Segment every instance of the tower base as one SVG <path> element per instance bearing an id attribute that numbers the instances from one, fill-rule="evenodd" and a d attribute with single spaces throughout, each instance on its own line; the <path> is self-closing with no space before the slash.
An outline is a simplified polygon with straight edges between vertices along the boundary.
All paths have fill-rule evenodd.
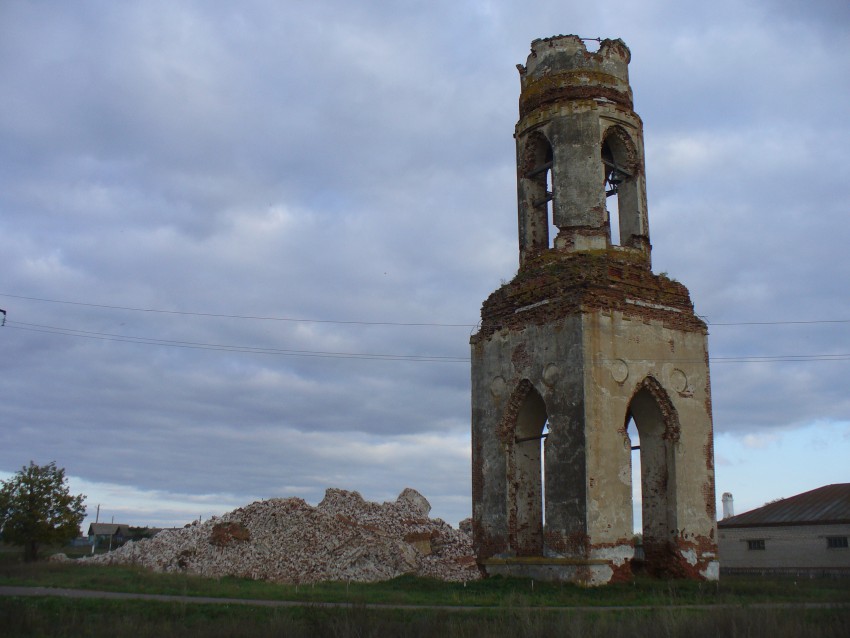
<path id="1" fill-rule="evenodd" d="M 629 579 L 632 575 L 629 561 L 618 565 L 608 559 L 585 559 L 534 557 L 512 557 L 510 558 L 490 558 L 479 561 L 479 566 L 490 576 L 504 576 L 528 578 L 549 582 L 569 582 L 585 586 L 597 586 Z"/>

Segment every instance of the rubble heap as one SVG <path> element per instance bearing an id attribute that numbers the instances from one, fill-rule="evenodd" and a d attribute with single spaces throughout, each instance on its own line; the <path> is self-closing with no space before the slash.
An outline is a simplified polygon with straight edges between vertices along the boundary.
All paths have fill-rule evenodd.
<path id="1" fill-rule="evenodd" d="M 275 499 L 259 501 L 221 516 L 177 530 L 164 530 L 152 538 L 129 543 L 109 553 L 91 557 L 84 560 L 104 564 L 134 564 L 164 572 L 182 571 L 209 577 L 234 576 L 293 583 L 336 581 L 374 582 L 409 573 L 451 581 L 465 581 L 479 578 L 469 535 L 452 527 L 440 519 L 429 519 L 430 504 L 420 493 L 408 487 L 395 501 L 381 504 L 365 501 L 359 493 L 330 488 L 319 506 L 313 507 L 300 498 Z"/>

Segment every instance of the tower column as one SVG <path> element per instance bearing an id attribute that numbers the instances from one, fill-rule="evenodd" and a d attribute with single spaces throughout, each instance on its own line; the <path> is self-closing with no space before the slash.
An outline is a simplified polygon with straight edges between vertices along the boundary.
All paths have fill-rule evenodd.
<path id="1" fill-rule="evenodd" d="M 605 225 L 605 212 L 604 179 L 599 158 L 599 125 L 592 112 L 574 113 L 570 118 L 559 117 L 551 126 L 556 166 L 554 184 L 555 201 L 554 220 L 560 231 L 560 240 L 554 246 L 561 251 L 582 250 L 603 250 L 607 248 L 607 231 Z"/>

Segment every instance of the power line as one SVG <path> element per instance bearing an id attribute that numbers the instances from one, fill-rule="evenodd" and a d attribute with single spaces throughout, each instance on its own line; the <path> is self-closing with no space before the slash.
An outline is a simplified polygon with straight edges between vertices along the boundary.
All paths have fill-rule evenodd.
<path id="1" fill-rule="evenodd" d="M 798 355 L 749 355 L 718 357 L 710 357 L 710 361 L 714 363 L 768 362 L 823 361 L 839 361 L 850 360 L 850 353 L 840 353 L 836 354 Z"/>
<path id="2" fill-rule="evenodd" d="M 706 322 L 712 326 L 739 326 L 762 325 L 796 325 L 819 324 L 839 324 L 850 323 L 850 319 L 826 319 L 822 320 L 799 320 L 777 321 L 761 321 L 739 322 Z"/>
<path id="3" fill-rule="evenodd" d="M 28 331 L 99 340 L 171 347 L 220 351 L 253 354 L 263 354 L 304 357 L 401 361 L 424 362 L 469 362 L 470 358 L 432 355 L 406 355 L 375 353 L 334 352 L 285 349 L 172 340 L 87 331 L 35 324 L 16 322 L 8 322 L 7 326 L 16 329 Z"/>
<path id="4" fill-rule="evenodd" d="M 339 320 L 300 318 L 226 314 L 201 312 L 168 310 L 149 308 L 141 308 L 50 299 L 0 293 L 0 296 L 47 303 L 60 304 L 137 312 L 163 314 L 253 320 L 286 322 L 363 325 L 422 327 L 455 327 L 472 328 L 478 324 L 464 324 L 429 322 L 400 322 L 378 321 Z"/>
<path id="5" fill-rule="evenodd" d="M 300 350 L 173 340 L 88 331 L 36 324 L 16 322 L 8 322 L 7 326 L 13 329 L 98 340 L 170 347 L 219 351 L 247 354 L 259 354 L 302 357 L 420 362 L 466 363 L 471 361 L 470 357 L 430 355 L 414 355 Z M 711 363 L 764 363 L 787 362 L 842 361 L 850 360 L 850 353 L 830 354 L 780 355 L 757 355 L 713 356 L 709 358 Z M 703 361 L 688 359 L 665 359 L 657 361 L 686 364 Z"/>
<path id="6" fill-rule="evenodd" d="M 221 318 L 299 323 L 314 323 L 348 325 L 383 326 L 473 328 L 477 327 L 477 323 L 408 322 L 344 320 L 321 319 L 214 313 L 206 312 L 169 310 L 153 308 L 143 308 L 43 298 L 4 293 L 0 293 L 0 297 L 4 297 L 55 304 L 60 304 L 135 312 L 216 318 Z M 751 326 L 785 325 L 836 324 L 850 324 L 850 319 L 832 319 L 765 321 L 715 322 L 704 319 L 708 325 L 718 327 Z"/>

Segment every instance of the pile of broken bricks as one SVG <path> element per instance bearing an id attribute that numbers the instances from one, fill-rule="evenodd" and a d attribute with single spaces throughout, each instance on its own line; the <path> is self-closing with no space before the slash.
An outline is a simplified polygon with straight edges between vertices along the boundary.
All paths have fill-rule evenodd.
<path id="1" fill-rule="evenodd" d="M 359 493 L 330 488 L 315 508 L 299 498 L 274 499 L 259 501 L 200 523 L 196 522 L 181 529 L 163 531 L 152 538 L 131 542 L 111 552 L 83 559 L 98 564 L 132 564 L 163 572 L 184 572 L 215 578 L 230 576 L 289 583 L 313 583 L 327 581 L 373 582 L 408 574 L 459 582 L 481 578 L 472 551 L 471 538 L 467 532 L 455 529 L 440 519 L 429 519 L 430 503 L 414 489 L 406 488 L 394 502 L 377 503 L 365 501 Z"/>

